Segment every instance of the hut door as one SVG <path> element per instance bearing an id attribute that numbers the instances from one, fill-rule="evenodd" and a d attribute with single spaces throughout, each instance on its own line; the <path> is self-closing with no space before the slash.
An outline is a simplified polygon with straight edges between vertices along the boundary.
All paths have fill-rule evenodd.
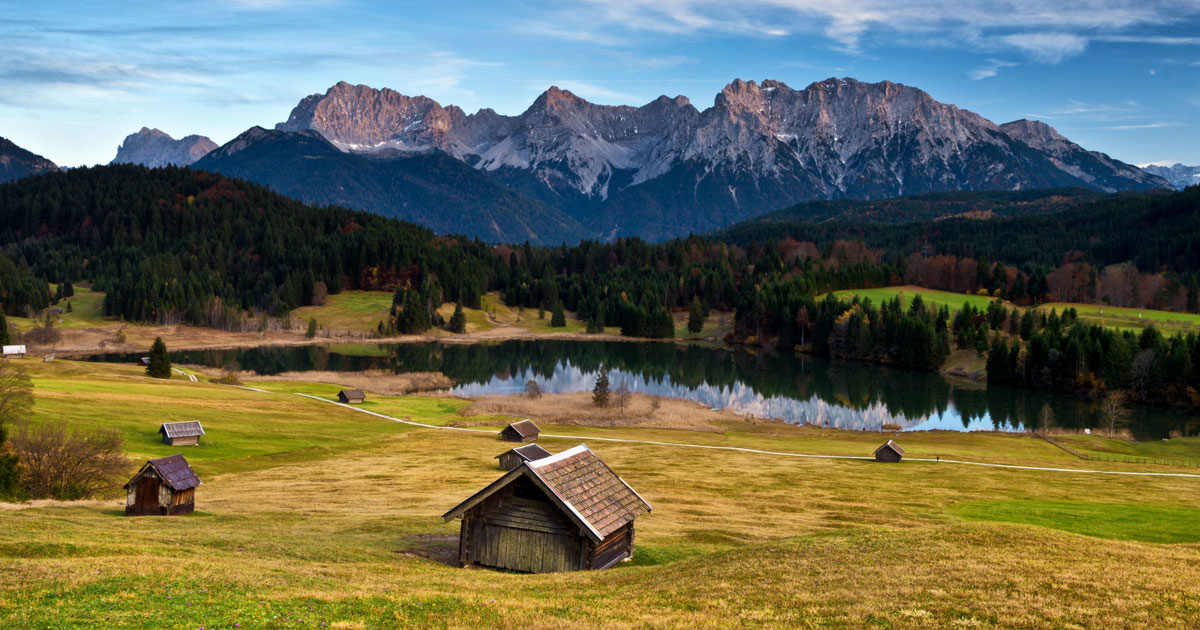
<path id="1" fill-rule="evenodd" d="M 157 478 L 148 475 L 143 477 L 138 481 L 137 492 L 137 507 L 139 512 L 145 513 L 157 511 L 159 508 L 159 488 L 160 484 Z"/>

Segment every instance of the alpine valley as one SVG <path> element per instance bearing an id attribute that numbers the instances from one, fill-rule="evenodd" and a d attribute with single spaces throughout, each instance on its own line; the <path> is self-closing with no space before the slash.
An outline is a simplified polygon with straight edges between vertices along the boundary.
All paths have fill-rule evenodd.
<path id="1" fill-rule="evenodd" d="M 812 200 L 879 199 L 952 191 L 1082 188 L 1105 192 L 1170 188 L 1168 180 L 1075 144 L 1042 122 L 1021 120 L 999 125 L 974 113 L 936 100 L 922 90 L 891 82 L 866 83 L 849 78 L 824 80 L 797 91 L 778 81 L 732 81 L 716 97 L 713 107 L 700 111 L 685 96 L 661 97 L 640 107 L 598 105 L 552 86 L 519 116 L 503 116 L 487 108 L 472 114 L 427 98 L 343 82 L 303 99 L 273 131 L 256 126 L 195 162 L 194 167 L 249 179 L 306 202 L 343 205 L 423 223 L 440 232 L 458 232 L 492 241 L 554 244 L 586 238 L 633 236 L 656 240 L 717 229 L 781 208 Z"/>

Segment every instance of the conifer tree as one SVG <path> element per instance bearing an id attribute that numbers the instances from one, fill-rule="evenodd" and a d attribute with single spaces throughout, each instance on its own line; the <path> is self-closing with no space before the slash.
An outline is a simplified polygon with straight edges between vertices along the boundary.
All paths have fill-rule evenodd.
<path id="1" fill-rule="evenodd" d="M 6 318 L 2 310 L 0 310 L 0 345 L 8 345 L 10 342 L 10 337 Z"/>
<path id="2" fill-rule="evenodd" d="M 315 337 L 318 331 L 318 323 L 315 317 L 310 317 L 306 333 L 306 338 L 311 339 Z"/>
<path id="3" fill-rule="evenodd" d="M 451 332 L 460 334 L 465 332 L 465 315 L 461 303 L 456 303 L 455 309 L 448 323 L 448 327 Z"/>
<path id="4" fill-rule="evenodd" d="M 167 348 L 161 337 L 157 337 L 150 349 L 149 358 L 149 364 L 146 369 L 146 375 L 154 378 L 171 379 L 171 365 L 167 353 Z"/>
<path id="5" fill-rule="evenodd" d="M 551 327 L 565 327 L 566 325 L 564 309 L 561 301 L 555 301 L 552 307 L 552 314 L 550 324 Z"/>
<path id="6" fill-rule="evenodd" d="M 703 307 L 698 297 L 694 297 L 691 304 L 689 314 L 687 328 L 690 333 L 695 334 L 699 333 L 703 329 L 704 319 Z"/>
<path id="7" fill-rule="evenodd" d="M 598 407 L 605 407 L 609 406 L 610 387 L 607 364 L 602 364 L 600 370 L 593 392 L 593 404 Z"/>

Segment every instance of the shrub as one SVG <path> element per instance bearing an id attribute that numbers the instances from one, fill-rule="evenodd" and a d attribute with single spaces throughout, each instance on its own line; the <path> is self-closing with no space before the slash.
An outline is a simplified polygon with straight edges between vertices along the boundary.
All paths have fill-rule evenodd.
<path id="1" fill-rule="evenodd" d="M 116 429 L 102 429 L 86 431 L 61 420 L 34 424 L 25 420 L 16 425 L 9 444 L 20 463 L 20 483 L 29 496 L 36 499 L 47 498 L 70 500 L 87 498 L 109 492 L 118 486 L 129 471 L 129 463 L 123 453 L 121 435 Z"/>

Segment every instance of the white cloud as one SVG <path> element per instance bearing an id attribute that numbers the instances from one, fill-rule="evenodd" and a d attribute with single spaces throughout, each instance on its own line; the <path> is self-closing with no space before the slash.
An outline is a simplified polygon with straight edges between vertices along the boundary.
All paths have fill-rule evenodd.
<path id="1" fill-rule="evenodd" d="M 1000 69 L 1007 67 L 1012 67 L 1020 64 L 993 59 L 989 59 L 987 64 L 974 69 L 967 73 L 968 77 L 974 80 L 979 80 L 996 76 Z"/>
<path id="2" fill-rule="evenodd" d="M 1064 32 L 1037 32 L 1013 34 L 1001 37 L 1001 41 L 1022 51 L 1036 61 L 1047 63 L 1057 63 L 1067 57 L 1076 55 L 1084 51 L 1089 41 L 1084 37 Z"/>

